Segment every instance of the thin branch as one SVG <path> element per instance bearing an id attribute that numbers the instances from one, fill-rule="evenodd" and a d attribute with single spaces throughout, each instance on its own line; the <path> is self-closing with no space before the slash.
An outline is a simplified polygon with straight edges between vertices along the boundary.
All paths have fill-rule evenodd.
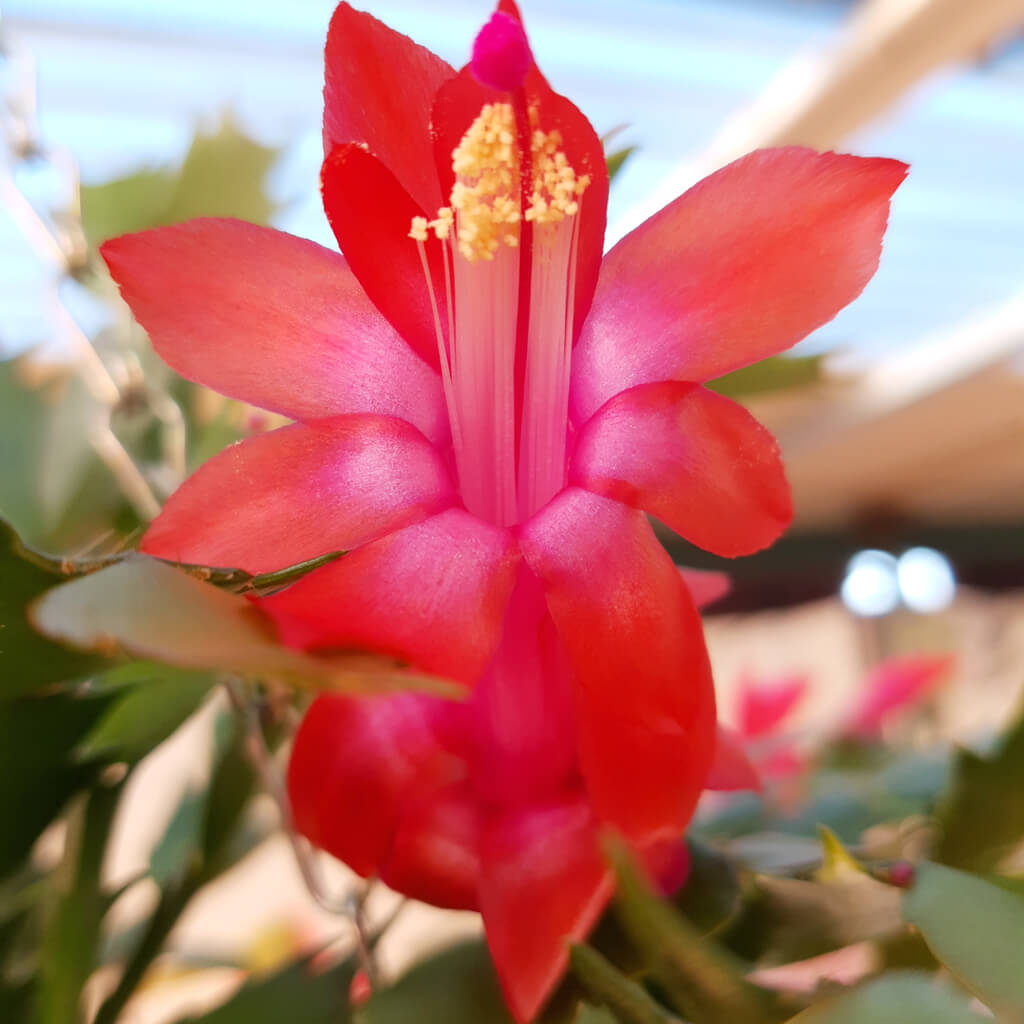
<path id="1" fill-rule="evenodd" d="M 246 750 L 265 789 L 276 805 L 302 880 L 314 901 L 328 913 L 346 918 L 351 924 L 358 957 L 372 988 L 380 983 L 379 971 L 374 956 L 374 949 L 385 929 L 379 928 L 371 934 L 365 919 L 366 902 L 372 889 L 372 883 L 351 889 L 339 896 L 329 894 L 325 886 L 314 853 L 295 828 L 286 786 L 267 746 L 259 719 L 240 682 L 233 678 L 225 678 L 223 682 L 233 707 L 245 730 Z M 385 921 L 385 928 L 392 922 L 401 906 Z"/>

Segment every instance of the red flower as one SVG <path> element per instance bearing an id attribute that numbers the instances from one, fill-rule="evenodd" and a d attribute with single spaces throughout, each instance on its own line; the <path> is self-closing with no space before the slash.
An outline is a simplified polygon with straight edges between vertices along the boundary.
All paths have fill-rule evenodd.
<path id="1" fill-rule="evenodd" d="M 287 642 L 305 647 L 373 646 L 475 687 L 464 706 L 410 696 L 358 702 L 321 697 L 310 710 L 292 756 L 291 791 L 300 828 L 363 873 L 377 872 L 397 888 L 444 905 L 480 907 L 509 1002 L 520 1020 L 532 1016 L 564 967 L 563 936 L 582 936 L 607 897 L 607 881 L 593 837 L 598 822 L 617 828 L 655 861 L 682 833 L 707 775 L 714 747 L 714 705 L 708 664 L 694 604 L 643 515 L 648 511 L 694 542 L 728 556 L 771 544 L 791 518 L 788 492 L 774 440 L 741 408 L 701 383 L 790 346 L 858 295 L 877 265 L 890 197 L 905 165 L 791 148 L 752 154 L 715 173 L 601 256 L 608 182 L 600 141 L 576 107 L 552 91 L 533 63 L 514 2 L 502 0 L 462 72 L 343 2 L 332 19 L 326 50 L 324 204 L 344 257 L 301 239 L 231 220 L 200 220 L 107 242 L 102 255 L 165 361 L 191 379 L 299 422 L 243 441 L 203 466 L 170 500 L 145 537 L 143 549 L 168 558 L 270 571 L 339 548 L 351 553 L 265 603 Z"/>
<path id="2" fill-rule="evenodd" d="M 617 724 L 621 749 L 638 764 L 609 759 L 605 793 L 641 808 L 665 799 L 684 800 L 687 819 L 704 781 L 711 744 L 713 711 L 700 636 L 673 572 L 654 569 L 665 606 L 645 611 L 652 631 L 676 631 L 662 612 L 680 616 L 692 669 L 647 708 L 630 706 L 628 687 L 645 676 L 643 665 L 620 679 L 624 693 L 604 686 L 584 695 L 574 681 L 572 649 L 563 644 L 537 577 L 524 564 L 519 571 L 498 647 L 467 702 L 453 702 L 414 694 L 371 698 L 321 697 L 310 707 L 297 736 L 288 776 L 296 826 L 316 844 L 336 855 L 362 876 L 376 875 L 399 892 L 442 907 L 479 910 L 510 1007 L 520 1021 L 531 1019 L 566 967 L 565 937 L 585 936 L 612 893 L 610 873 L 599 852 L 598 834 L 602 821 L 617 821 L 602 810 L 584 759 L 589 741 L 609 750 Z M 665 889 L 676 889 L 686 877 L 686 858 L 678 817 L 665 817 L 667 826 L 632 835 Z M 594 659 L 614 657 L 614 639 L 600 640 L 601 623 L 584 608 L 580 612 L 594 628 Z M 641 554 L 630 545 L 604 552 L 618 570 Z M 629 574 L 638 581 L 652 567 L 640 565 Z M 640 779 L 654 791 L 626 791 Z M 655 643 L 650 656 L 663 657 Z M 658 668 L 671 675 L 671 663 Z"/>

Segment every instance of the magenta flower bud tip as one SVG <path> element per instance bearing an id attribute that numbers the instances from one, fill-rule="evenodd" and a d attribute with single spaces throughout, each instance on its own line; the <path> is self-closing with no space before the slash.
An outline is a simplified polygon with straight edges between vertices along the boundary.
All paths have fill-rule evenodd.
<path id="1" fill-rule="evenodd" d="M 915 877 L 915 870 L 914 865 L 908 862 L 896 862 L 889 866 L 887 881 L 892 885 L 899 888 L 909 888 L 913 884 Z"/>
<path id="2" fill-rule="evenodd" d="M 499 11 L 483 26 L 474 41 L 471 64 L 473 74 L 481 84 L 501 91 L 510 92 L 520 88 L 533 61 L 526 35 L 519 21 L 507 14 Z"/>

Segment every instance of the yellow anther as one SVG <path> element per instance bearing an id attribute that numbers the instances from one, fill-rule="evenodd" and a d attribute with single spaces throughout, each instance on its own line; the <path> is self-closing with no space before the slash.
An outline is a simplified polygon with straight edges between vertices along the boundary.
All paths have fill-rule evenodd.
<path id="1" fill-rule="evenodd" d="M 516 142 L 516 118 L 511 104 L 486 104 L 452 154 L 452 165 L 456 178 L 450 197 L 450 206 L 439 209 L 435 220 L 414 217 L 408 237 L 425 242 L 430 230 L 442 241 L 455 237 L 460 253 L 468 260 L 492 260 L 500 245 L 519 246 L 519 224 L 524 220 L 535 224 L 558 223 L 579 213 L 579 198 L 590 184 L 590 175 L 577 176 L 562 147 L 562 134 L 556 129 L 546 133 L 539 128 L 539 111 L 534 107 L 529 108 L 531 181 L 528 205 L 521 209 L 520 157 Z"/>
<path id="2" fill-rule="evenodd" d="M 536 129 L 532 134 L 532 151 L 534 175 L 530 205 L 524 213 L 526 220 L 540 224 L 559 222 L 578 213 L 579 205 L 577 199 L 591 183 L 588 175 L 577 176 L 566 155 L 560 148 L 563 142 L 561 132 L 556 129 L 547 133 Z"/>
<path id="3" fill-rule="evenodd" d="M 486 104 L 453 153 L 452 164 L 456 179 L 451 196 L 451 206 L 457 213 L 459 250 L 467 260 L 491 260 L 501 244 L 508 244 L 507 237 L 518 237 L 513 230 L 521 218 L 519 203 L 519 158 L 515 143 L 515 114 L 510 104 Z"/>

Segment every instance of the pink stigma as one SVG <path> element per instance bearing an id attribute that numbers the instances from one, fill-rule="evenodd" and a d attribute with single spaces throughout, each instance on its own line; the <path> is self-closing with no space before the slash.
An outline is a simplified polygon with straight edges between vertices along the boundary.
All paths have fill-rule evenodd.
<path id="1" fill-rule="evenodd" d="M 477 80 L 485 86 L 510 93 L 521 87 L 532 62 L 532 57 L 525 33 L 519 21 L 504 12 L 497 11 L 482 28 L 475 39 L 472 52 L 471 69 Z"/>

